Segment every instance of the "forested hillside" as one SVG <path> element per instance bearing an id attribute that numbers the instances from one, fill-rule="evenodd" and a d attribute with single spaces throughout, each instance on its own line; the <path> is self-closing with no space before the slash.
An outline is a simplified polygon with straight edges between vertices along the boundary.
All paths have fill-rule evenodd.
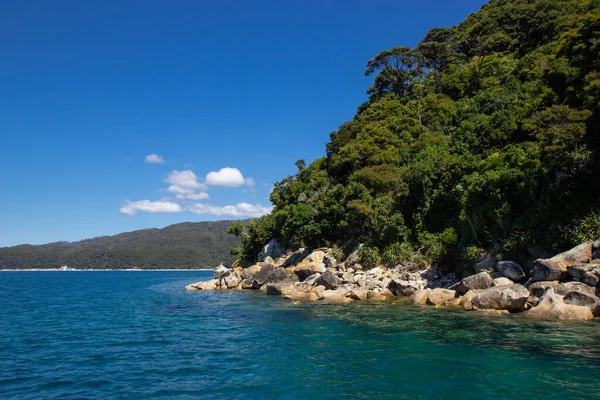
<path id="1" fill-rule="evenodd" d="M 147 229 L 75 242 L 60 242 L 36 246 L 28 245 L 0 248 L 0 268 L 7 269 L 42 268 L 56 268 L 64 265 L 75 268 L 89 268 L 98 269 L 139 267 L 152 269 L 157 268 L 213 268 L 220 263 L 229 263 L 233 261 L 230 251 L 231 246 L 235 245 L 240 241 L 225 233 L 234 221 L 183 223 L 169 226 L 162 229 Z"/>
<path id="2" fill-rule="evenodd" d="M 347 251 L 364 242 L 363 256 L 393 264 L 416 258 L 419 262 L 457 265 L 476 256 L 480 248 L 506 253 L 534 255 L 544 250 L 555 252 L 600 234 L 600 115 L 599 111 L 600 89 L 600 1 L 581 0 L 492 0 L 457 26 L 431 29 L 415 48 L 401 46 L 380 52 L 366 64 L 365 75 L 373 78 L 367 102 L 359 106 L 356 116 L 330 135 L 325 155 L 307 166 L 299 159 L 297 174 L 278 181 L 272 193 L 273 213 L 251 223 L 242 236 L 244 245 L 236 251 L 248 260 L 256 257 L 261 245 L 273 236 L 291 247 L 337 245 Z"/>

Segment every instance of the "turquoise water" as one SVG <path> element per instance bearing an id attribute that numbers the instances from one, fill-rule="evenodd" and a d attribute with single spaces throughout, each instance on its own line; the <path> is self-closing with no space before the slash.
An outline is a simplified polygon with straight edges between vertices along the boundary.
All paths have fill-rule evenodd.
<path id="1" fill-rule="evenodd" d="M 491 318 L 459 310 L 438 310 L 398 304 L 373 304 L 323 305 L 299 304 L 254 292 L 185 292 L 184 285 L 211 277 L 205 272 L 0 272 L 0 399 L 197 399 L 411 399 L 415 398 L 480 399 L 533 399 L 598 398 L 600 394 L 600 323 L 530 323 L 518 317 Z"/>

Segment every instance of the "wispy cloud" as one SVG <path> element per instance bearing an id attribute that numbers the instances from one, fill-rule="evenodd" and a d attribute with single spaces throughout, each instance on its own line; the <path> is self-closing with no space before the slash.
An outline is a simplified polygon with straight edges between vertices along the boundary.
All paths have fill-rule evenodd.
<path id="1" fill-rule="evenodd" d="M 122 213 L 131 216 L 135 216 L 138 212 L 159 213 L 175 213 L 182 212 L 183 208 L 178 204 L 173 202 L 167 201 L 158 201 L 143 200 L 139 201 L 134 201 L 136 202 L 127 201 L 123 204 L 119 210 Z"/>
<path id="2" fill-rule="evenodd" d="M 195 201 L 207 199 L 210 197 L 207 193 L 203 192 L 198 192 L 200 193 L 182 194 L 178 194 L 177 193 L 176 198 L 180 200 L 197 200 Z"/>
<path id="3" fill-rule="evenodd" d="M 155 164 L 160 164 L 165 163 L 165 161 L 163 157 L 156 154 L 150 154 L 145 157 L 145 161 L 146 163 Z"/>

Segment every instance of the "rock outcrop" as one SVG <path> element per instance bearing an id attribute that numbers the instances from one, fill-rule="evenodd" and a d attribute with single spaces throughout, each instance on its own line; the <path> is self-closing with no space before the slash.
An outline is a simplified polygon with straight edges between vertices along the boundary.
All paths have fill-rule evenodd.
<path id="1" fill-rule="evenodd" d="M 600 241 L 584 244 L 550 258 L 535 260 L 532 269 L 526 273 L 520 264 L 510 261 L 498 261 L 495 257 L 487 255 L 476 264 L 475 269 L 480 272 L 458 279 L 453 273 L 444 274 L 434 269 L 411 271 L 399 266 L 390 269 L 381 265 L 367 270 L 359 263 L 358 252 L 345 260 L 337 260 L 330 254 L 337 254 L 325 248 L 311 252 L 304 248 L 285 252 L 273 241 L 264 248 L 264 261 L 253 265 L 236 263 L 234 270 L 221 265 L 214 270 L 214 279 L 187 285 L 186 290 L 254 289 L 291 300 L 314 301 L 330 304 L 340 304 L 356 301 L 388 301 L 395 298 L 409 298 L 413 305 L 432 305 L 438 307 L 461 307 L 465 309 L 483 311 L 491 315 L 525 311 L 530 318 L 587 320 L 600 315 L 600 286 Z M 524 285 L 515 282 L 523 282 L 528 275 L 529 279 Z"/>

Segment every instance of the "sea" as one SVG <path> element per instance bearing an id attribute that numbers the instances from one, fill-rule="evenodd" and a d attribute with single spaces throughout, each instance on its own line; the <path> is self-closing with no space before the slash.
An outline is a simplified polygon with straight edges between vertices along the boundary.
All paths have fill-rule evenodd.
<path id="1" fill-rule="evenodd" d="M 531 322 L 518 315 L 492 317 L 462 310 L 418 307 L 398 302 L 374 304 L 356 302 L 340 306 L 295 302 L 253 291 L 189 292 L 184 289 L 187 284 L 212 278 L 209 271 L 72 271 L 64 272 L 0 272 L 0 399 L 419 399 L 600 399 L 600 323 Z"/>

